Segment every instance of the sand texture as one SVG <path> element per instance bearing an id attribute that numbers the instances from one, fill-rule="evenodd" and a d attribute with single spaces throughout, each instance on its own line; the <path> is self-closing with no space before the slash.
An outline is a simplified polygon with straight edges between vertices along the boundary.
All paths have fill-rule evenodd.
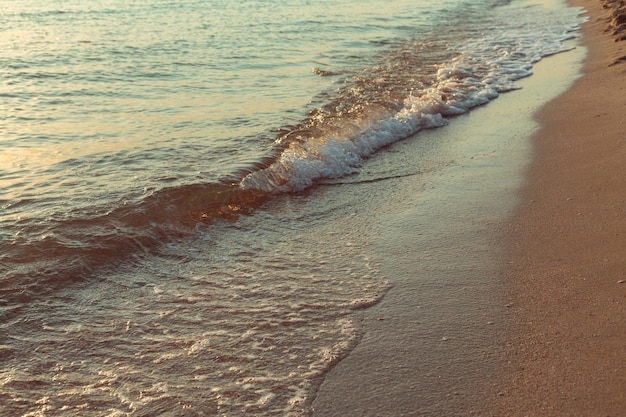
<path id="1" fill-rule="evenodd" d="M 623 0 L 602 0 L 602 7 L 610 12 L 607 15 L 606 20 L 608 20 L 608 24 L 606 31 L 614 36 L 616 42 L 626 40 L 626 2 Z M 626 60 L 626 55 L 621 58 Z"/>
<path id="2" fill-rule="evenodd" d="M 625 1 L 571 0 L 572 5 L 586 8 L 589 21 L 583 27 L 583 42 L 590 48 L 583 75 L 569 91 L 552 102 L 541 111 L 538 118 L 543 127 L 535 139 L 535 157 L 523 195 L 523 204 L 510 229 L 511 243 L 505 273 L 510 298 L 508 352 L 504 379 L 493 394 L 494 404 L 492 416 L 625 416 L 626 412 L 626 64 L 626 26 Z"/>

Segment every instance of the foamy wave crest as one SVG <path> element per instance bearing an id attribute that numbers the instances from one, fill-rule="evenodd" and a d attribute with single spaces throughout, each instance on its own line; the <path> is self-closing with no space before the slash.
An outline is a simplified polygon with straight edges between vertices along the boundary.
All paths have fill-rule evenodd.
<path id="1" fill-rule="evenodd" d="M 294 143 L 282 153 L 278 160 L 266 169 L 249 174 L 242 180 L 241 185 L 246 189 L 257 189 L 270 192 L 277 191 L 283 192 L 294 191 L 299 191 L 308 187 L 318 178 L 337 178 L 354 172 L 364 159 L 382 147 L 392 143 L 421 129 L 446 125 L 446 120 L 439 114 L 412 115 L 404 112 L 388 120 L 380 122 L 376 125 L 366 129 L 354 140 L 337 137 L 328 138 L 322 141 Z"/>
<path id="2" fill-rule="evenodd" d="M 380 149 L 399 140 L 406 138 L 422 130 L 446 125 L 449 117 L 465 113 L 473 108 L 484 104 L 497 97 L 500 91 L 506 91 L 513 88 L 509 83 L 493 83 L 491 72 L 485 72 L 486 76 L 480 77 L 473 68 L 466 67 L 462 59 L 458 59 L 448 65 L 440 67 L 435 78 L 436 82 L 417 96 L 410 94 L 403 102 L 398 111 L 384 113 L 383 117 L 377 120 L 368 119 L 366 126 L 355 133 L 354 124 L 345 129 L 332 129 L 332 135 L 309 138 L 292 142 L 269 167 L 249 174 L 240 182 L 243 189 L 255 189 L 271 192 L 290 192 L 303 190 L 321 178 L 337 178 L 355 172 L 365 159 Z M 528 75 L 525 69 L 508 74 L 517 78 Z"/>
<path id="3" fill-rule="evenodd" d="M 240 184 L 243 189 L 254 189 L 270 192 L 288 192 L 299 191 L 312 185 L 318 179 L 337 178 L 355 172 L 365 159 L 381 148 L 425 129 L 446 125 L 449 117 L 465 113 L 494 99 L 501 93 L 517 89 L 516 80 L 532 75 L 532 65 L 544 57 L 568 50 L 563 43 L 576 26 L 572 26 L 572 17 L 555 14 L 551 23 L 538 33 L 532 19 L 523 24 L 512 24 L 509 28 L 457 45 L 456 56 L 444 63 L 431 67 L 430 73 L 423 75 L 430 68 L 420 63 L 418 49 L 411 50 L 411 45 L 402 45 L 402 55 L 390 53 L 389 64 L 364 70 L 363 74 L 355 77 L 354 86 L 339 91 L 340 96 L 330 105 L 312 112 L 310 117 L 285 144 L 286 136 L 278 140 L 284 149 L 271 165 L 250 173 L 244 177 Z M 537 8 L 535 13 L 546 13 Z"/>

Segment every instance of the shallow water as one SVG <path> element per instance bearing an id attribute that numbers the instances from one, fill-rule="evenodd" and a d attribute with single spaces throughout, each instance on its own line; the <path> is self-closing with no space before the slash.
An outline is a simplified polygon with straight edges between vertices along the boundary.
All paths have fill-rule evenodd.
<path id="1" fill-rule="evenodd" d="M 577 24 L 576 10 L 510 2 L 479 0 L 433 2 L 318 2 L 289 0 L 230 2 L 54 2 L 40 3 L 21 0 L 2 6 L 0 117 L 0 269 L 0 405 L 3 414 L 94 415 L 307 415 L 317 385 L 327 370 L 348 352 L 361 337 L 352 312 L 378 302 L 391 285 L 370 248 L 368 202 L 351 195 L 350 184 L 363 182 L 385 186 L 385 178 L 420 175 L 429 166 L 408 166 L 400 154 L 387 166 L 368 170 L 367 157 L 423 129 L 444 125 L 450 118 L 516 88 L 515 80 L 530 75 L 531 63 L 564 49 L 563 41 Z M 323 193 L 325 186 L 345 189 L 344 193 Z"/>

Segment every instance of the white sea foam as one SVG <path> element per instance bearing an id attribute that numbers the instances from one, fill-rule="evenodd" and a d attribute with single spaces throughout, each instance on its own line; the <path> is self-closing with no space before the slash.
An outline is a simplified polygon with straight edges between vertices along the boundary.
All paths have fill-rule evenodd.
<path id="1" fill-rule="evenodd" d="M 516 80 L 532 75 L 532 65 L 544 57 L 568 50 L 564 43 L 575 26 L 577 9 L 560 10 L 552 16 L 538 18 L 539 13 L 549 13 L 538 7 L 529 7 L 523 21 L 519 21 L 518 9 L 502 9 L 510 14 L 509 21 L 516 22 L 498 31 L 493 31 L 455 46 L 459 53 L 455 58 L 438 66 L 434 79 L 428 87 L 418 92 L 413 91 L 405 98 L 399 111 L 383 114 L 382 118 L 368 120 L 368 124 L 355 134 L 353 126 L 345 132 L 333 128 L 328 135 L 324 134 L 302 141 L 292 143 L 270 167 L 251 173 L 240 182 L 244 189 L 259 189 L 271 192 L 287 192 L 298 191 L 308 187 L 321 178 L 337 178 L 355 172 L 364 159 L 383 147 L 412 135 L 424 129 L 439 127 L 448 123 L 450 117 L 462 114 L 496 99 L 499 94 L 517 89 Z M 543 27 L 537 31 L 537 22 L 542 22 Z"/>

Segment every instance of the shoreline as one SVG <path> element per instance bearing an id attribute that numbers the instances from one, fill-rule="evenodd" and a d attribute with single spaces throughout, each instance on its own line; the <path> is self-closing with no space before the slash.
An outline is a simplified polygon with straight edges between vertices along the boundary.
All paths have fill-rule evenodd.
<path id="1" fill-rule="evenodd" d="M 509 301 L 502 274 L 509 222 L 522 202 L 519 193 L 533 155 L 531 139 L 540 127 L 534 117 L 541 107 L 570 88 L 580 71 L 585 48 L 547 57 L 535 66 L 535 75 L 519 82 L 521 90 L 501 95 L 495 103 L 475 109 L 442 128 L 420 132 L 416 138 L 398 143 L 388 152 L 381 153 L 367 163 L 388 166 L 388 159 L 402 155 L 404 165 L 421 167 L 420 175 L 388 181 L 384 189 L 373 185 L 363 196 L 363 201 L 369 201 L 368 212 L 382 214 L 372 217 L 372 257 L 382 259 L 381 268 L 394 285 L 379 304 L 355 315 L 363 336 L 355 348 L 324 376 L 312 405 L 314 416 L 447 416 L 488 415 L 489 397 L 498 376 L 506 365 L 503 344 L 507 328 L 503 318 L 508 310 Z"/>
<path id="2" fill-rule="evenodd" d="M 536 117 L 543 127 L 534 139 L 535 155 L 522 195 L 523 202 L 510 227 L 506 269 L 503 273 L 512 307 L 508 310 L 504 376 L 492 394 L 491 416 L 620 416 L 626 409 L 626 364 L 623 351 L 626 344 L 626 209 L 624 194 L 626 187 L 626 62 L 626 42 L 617 40 L 626 37 L 626 26 L 616 23 L 626 19 L 626 9 L 611 9 L 619 3 L 612 0 L 569 0 L 571 5 L 585 7 L 589 21 L 582 26 L 583 42 L 589 49 L 582 76 L 573 87 L 543 108 Z M 612 22 L 608 22 L 610 13 L 615 13 Z"/>

